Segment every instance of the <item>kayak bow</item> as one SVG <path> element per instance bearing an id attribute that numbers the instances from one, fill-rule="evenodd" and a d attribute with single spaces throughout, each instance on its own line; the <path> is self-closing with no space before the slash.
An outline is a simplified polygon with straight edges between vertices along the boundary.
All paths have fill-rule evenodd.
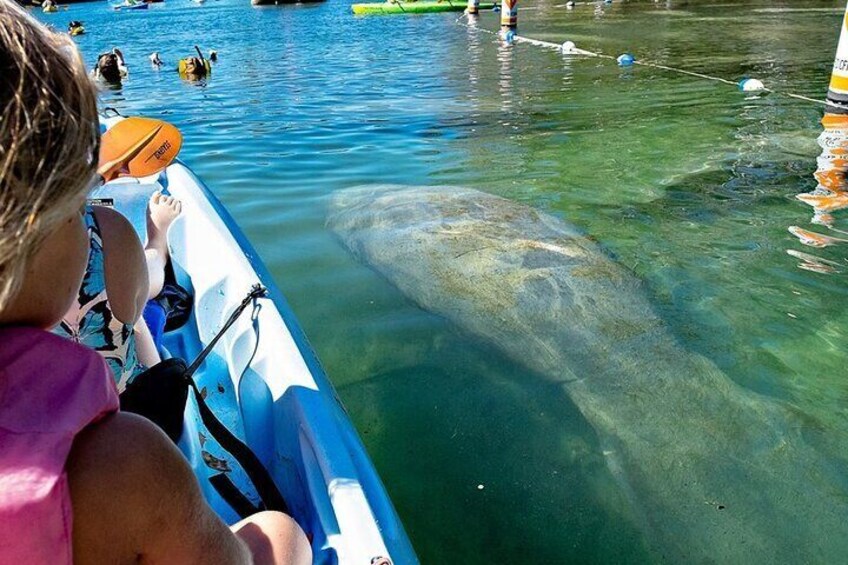
<path id="1" fill-rule="evenodd" d="M 177 161 L 160 174 L 144 178 L 122 177 L 101 187 L 94 196 L 127 216 L 143 241 L 146 236 L 145 212 L 150 194 L 160 189 L 182 200 L 182 213 L 168 233 L 175 280 L 193 296 L 194 308 L 183 326 L 166 332 L 163 343 L 166 354 L 191 360 L 204 348 L 254 284 L 260 283 L 270 290 L 270 300 L 261 299 L 252 316 L 243 315 L 221 339 L 193 377 L 215 415 L 254 451 L 280 489 L 293 515 L 311 539 L 315 563 L 345 563 L 369 565 L 377 557 L 398 565 L 418 562 L 394 508 L 356 432 L 289 307 L 253 248 L 219 201 L 184 163 Z M 258 505 L 257 493 L 236 461 L 209 434 L 199 416 L 196 401 L 190 397 L 186 410 L 184 430 L 178 445 L 192 466 L 207 500 L 225 522 L 232 524 L 240 517 L 209 479 L 224 474 L 253 504 Z M 106 119 L 107 125 L 114 125 L 120 118 Z"/>

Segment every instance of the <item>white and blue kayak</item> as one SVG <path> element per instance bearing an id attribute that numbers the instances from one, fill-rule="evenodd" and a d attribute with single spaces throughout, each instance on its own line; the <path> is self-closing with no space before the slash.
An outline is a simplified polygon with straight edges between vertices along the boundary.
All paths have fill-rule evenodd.
<path id="1" fill-rule="evenodd" d="M 185 164 L 177 160 L 163 172 L 150 178 L 120 178 L 101 187 L 93 196 L 113 206 L 133 223 L 142 241 L 146 239 L 145 214 L 148 198 L 159 189 L 182 200 L 182 213 L 170 229 L 169 243 L 176 282 L 193 296 L 193 308 L 185 324 L 164 334 L 163 347 L 170 355 L 192 361 L 211 340 L 254 285 L 260 283 L 269 289 L 268 299 L 261 299 L 225 333 L 193 377 L 214 414 L 258 456 L 287 502 L 290 512 L 311 539 L 315 563 L 363 565 L 417 563 L 417 558 L 389 498 L 353 426 L 290 309 L 260 259 L 221 203 Z M 226 523 L 237 522 L 241 516 L 209 480 L 216 475 L 223 475 L 253 503 L 260 503 L 254 487 L 236 460 L 211 437 L 198 414 L 197 402 L 190 395 L 185 414 L 183 432 L 178 445 L 194 470 L 207 500 Z"/>

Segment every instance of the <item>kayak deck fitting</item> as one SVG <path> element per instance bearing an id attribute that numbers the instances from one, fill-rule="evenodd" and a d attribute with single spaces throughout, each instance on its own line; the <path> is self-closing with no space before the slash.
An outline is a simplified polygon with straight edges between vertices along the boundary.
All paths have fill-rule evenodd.
<path id="1" fill-rule="evenodd" d="M 427 0 L 422 1 L 404 1 L 398 2 L 392 1 L 376 3 L 365 3 L 353 4 L 351 7 L 354 14 L 359 15 L 373 15 L 418 14 L 462 11 L 466 9 L 467 3 L 454 0 L 445 0 L 441 1 Z M 491 10 L 495 4 L 490 2 L 481 2 L 479 6 L 479 10 Z"/>
<path id="2" fill-rule="evenodd" d="M 182 200 L 182 212 L 171 228 L 168 239 L 176 281 L 193 295 L 194 306 L 186 324 L 165 334 L 164 353 L 192 361 L 212 338 L 255 283 L 268 287 L 270 299 L 259 299 L 257 308 L 249 308 L 223 337 L 193 377 L 215 415 L 253 450 L 275 480 L 293 515 L 312 541 L 314 563 L 368 564 L 381 556 L 396 564 L 417 563 L 413 549 L 367 453 L 287 303 L 257 255 L 221 203 L 184 163 L 177 161 L 157 176 L 144 178 L 120 178 L 101 187 L 93 196 L 112 206 L 130 220 L 143 241 L 146 237 L 146 207 L 151 194 L 160 189 Z M 212 438 L 200 419 L 194 398 L 189 397 L 184 419 L 184 431 L 178 444 L 198 479 L 205 497 L 222 519 L 231 525 L 241 518 L 210 483 L 210 477 L 223 473 L 257 506 L 259 498 L 237 461 Z"/>

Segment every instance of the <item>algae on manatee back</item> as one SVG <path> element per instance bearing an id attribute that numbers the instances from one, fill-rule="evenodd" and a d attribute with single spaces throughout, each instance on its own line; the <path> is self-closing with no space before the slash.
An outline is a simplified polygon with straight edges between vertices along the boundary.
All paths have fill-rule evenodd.
<path id="1" fill-rule="evenodd" d="M 626 494 L 656 555 L 674 561 L 839 561 L 848 549 L 848 484 L 845 473 L 804 440 L 800 415 L 774 401 L 737 386 L 708 359 L 682 348 L 651 305 L 639 279 L 605 255 L 599 246 L 566 222 L 502 198 L 462 187 L 358 187 L 334 194 L 327 223 L 356 256 L 379 271 L 413 301 L 494 344 L 533 371 L 560 383 L 600 436 L 610 468 Z"/>

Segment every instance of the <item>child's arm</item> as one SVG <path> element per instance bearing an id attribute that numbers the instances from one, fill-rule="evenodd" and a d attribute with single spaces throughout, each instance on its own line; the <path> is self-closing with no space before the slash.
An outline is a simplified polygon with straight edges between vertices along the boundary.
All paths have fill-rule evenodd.
<path id="1" fill-rule="evenodd" d="M 94 206 L 94 213 L 101 230 L 103 245 L 106 290 L 113 315 L 124 324 L 134 325 L 141 315 L 147 300 L 149 284 L 147 266 L 143 246 L 130 222 L 119 213 L 109 208 Z"/>

